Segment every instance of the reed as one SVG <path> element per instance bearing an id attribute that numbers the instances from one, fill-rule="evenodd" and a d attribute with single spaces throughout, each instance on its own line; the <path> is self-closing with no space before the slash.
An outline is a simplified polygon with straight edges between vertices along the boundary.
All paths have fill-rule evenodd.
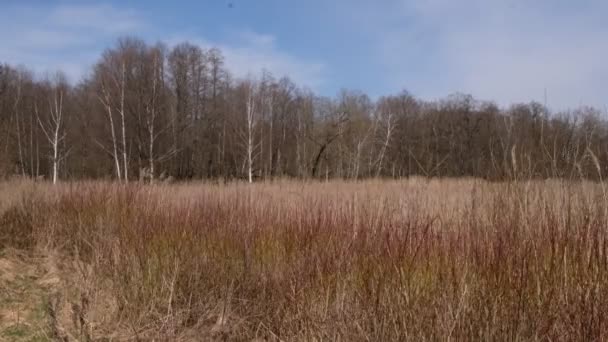
<path id="1" fill-rule="evenodd" d="M 0 246 L 47 251 L 61 256 L 59 265 L 69 306 L 80 318 L 80 333 L 92 338 L 199 340 L 368 341 L 449 340 L 607 340 L 608 304 L 607 204 L 602 183 L 554 180 L 494 183 L 473 179 L 413 179 L 399 181 L 331 182 L 307 182 L 283 181 L 253 184 L 122 185 L 100 182 L 65 183 L 53 188 L 46 184 L 1 184 L 11 198 L 5 199 L 0 220 Z M 78 324 L 65 323 L 64 330 L 75 329 Z"/>

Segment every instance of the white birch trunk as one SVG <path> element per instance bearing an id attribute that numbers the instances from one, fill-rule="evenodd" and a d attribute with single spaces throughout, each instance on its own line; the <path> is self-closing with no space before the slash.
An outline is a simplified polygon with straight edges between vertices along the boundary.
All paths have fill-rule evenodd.
<path id="1" fill-rule="evenodd" d="M 53 184 L 56 184 L 58 180 L 59 166 L 61 157 L 60 154 L 60 145 L 65 136 L 62 132 L 63 124 L 63 94 L 62 90 L 52 90 L 54 92 L 52 101 L 49 101 L 49 118 L 43 122 L 39 115 L 37 107 L 36 105 L 35 108 L 36 115 L 39 123 L 52 148 L 52 151 L 50 156 L 52 167 L 52 175 L 51 175 Z"/>
<path id="2" fill-rule="evenodd" d="M 376 177 L 378 177 L 382 171 L 382 167 L 385 154 L 388 147 L 389 146 L 391 137 L 395 127 L 394 128 L 395 125 L 393 121 L 394 116 L 392 113 L 388 113 L 387 118 L 387 126 L 385 138 L 383 145 L 381 149 L 380 154 L 378 160 L 378 164 L 376 172 Z"/>
<path id="3" fill-rule="evenodd" d="M 154 145 L 155 139 L 155 126 L 156 110 L 157 76 L 157 59 L 155 55 L 154 60 L 153 70 L 152 93 L 151 104 L 148 109 L 148 116 L 147 121 L 149 137 L 149 152 L 149 171 L 150 183 L 154 183 L 155 173 Z"/>
<path id="4" fill-rule="evenodd" d="M 21 131 L 20 120 L 19 107 L 21 98 L 22 78 L 21 74 L 19 73 L 18 77 L 17 92 L 14 105 L 14 113 L 16 125 L 17 137 L 17 141 L 19 161 L 20 164 L 19 167 L 22 174 L 25 178 L 25 172 L 23 159 L 23 155 L 21 137 Z"/>
<path id="5" fill-rule="evenodd" d="M 121 77 L 121 88 L 120 111 L 119 111 L 121 118 L 122 142 L 123 171 L 124 175 L 124 180 L 126 184 L 128 180 L 128 169 L 127 146 L 126 136 L 125 113 L 125 90 L 126 84 L 125 86 L 126 68 L 124 61 L 122 64 Z"/>
<path id="6" fill-rule="evenodd" d="M 112 142 L 112 155 L 114 160 L 116 173 L 118 181 L 121 182 L 122 176 L 120 162 L 118 151 L 118 144 L 115 130 L 115 126 L 112 113 L 112 109 L 110 101 L 110 97 L 109 93 L 106 88 L 102 84 L 102 91 L 104 95 L 104 98 L 98 96 L 99 100 L 105 108 L 110 126 L 110 130 Z"/>
<path id="7" fill-rule="evenodd" d="M 254 134 L 254 114 L 255 106 L 252 86 L 249 91 L 247 102 L 247 158 L 247 166 L 248 182 L 251 183 L 253 182 L 253 160 L 254 140 L 253 142 Z"/>

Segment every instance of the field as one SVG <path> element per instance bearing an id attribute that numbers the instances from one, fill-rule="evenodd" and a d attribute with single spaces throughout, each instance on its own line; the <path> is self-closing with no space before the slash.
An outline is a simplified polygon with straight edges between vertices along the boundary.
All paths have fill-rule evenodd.
<path id="1" fill-rule="evenodd" d="M 608 197 L 604 184 L 583 181 L 543 180 L 495 183 L 474 179 L 434 179 L 414 178 L 402 180 L 255 183 L 150 185 L 91 182 L 52 184 L 23 181 L 0 182 L 0 340 L 109 340 L 254 341 L 541 340 L 604 340 L 608 338 Z"/>

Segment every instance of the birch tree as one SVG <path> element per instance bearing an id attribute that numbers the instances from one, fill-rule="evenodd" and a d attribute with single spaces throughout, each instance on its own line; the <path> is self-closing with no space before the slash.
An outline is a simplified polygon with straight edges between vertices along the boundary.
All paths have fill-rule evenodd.
<path id="1" fill-rule="evenodd" d="M 266 134 L 268 139 L 268 163 L 264 166 L 265 170 L 265 176 L 270 176 L 273 166 L 273 145 L 274 125 L 275 117 L 274 113 L 275 99 L 275 87 L 276 87 L 273 76 L 265 70 L 262 73 L 262 79 L 260 87 L 261 106 L 261 110 L 265 119 L 267 120 L 269 126 Z M 261 149 L 263 150 L 264 129 L 260 130 L 260 139 Z"/>
<path id="2" fill-rule="evenodd" d="M 256 172 L 255 165 L 260 153 L 259 133 L 260 120 L 258 111 L 259 107 L 259 85 L 253 80 L 249 79 L 244 81 L 239 82 L 234 93 L 234 101 L 238 101 L 238 106 L 235 106 L 231 121 L 234 129 L 234 135 L 233 146 L 239 149 L 232 152 L 236 164 L 240 157 L 240 165 L 241 172 L 250 184 L 253 182 L 254 175 Z"/>
<path id="3" fill-rule="evenodd" d="M 375 176 L 379 177 L 382 171 L 384 161 L 386 152 L 391 142 L 392 137 L 396 127 L 396 122 L 394 113 L 391 111 L 389 111 L 381 114 L 380 123 L 383 129 L 384 136 L 383 137 L 383 141 L 378 157 L 376 164 L 377 166 Z"/>
<path id="4" fill-rule="evenodd" d="M 255 86 L 252 81 L 245 84 L 246 98 L 246 134 L 247 172 L 248 182 L 253 183 L 253 164 L 256 152 L 256 148 L 254 139 L 255 135 L 255 130 L 257 127 L 256 115 Z"/>
<path id="5" fill-rule="evenodd" d="M 17 144 L 19 163 L 19 168 L 23 176 L 25 176 L 25 172 L 23 152 L 22 141 L 21 137 L 22 133 L 21 124 L 21 105 L 23 94 L 22 90 L 23 86 L 23 76 L 24 72 L 17 71 L 16 86 L 13 108 L 14 120 L 15 124 Z"/>
<path id="6" fill-rule="evenodd" d="M 52 183 L 57 184 L 60 164 L 67 155 L 63 148 L 63 143 L 66 136 L 65 126 L 64 105 L 64 99 L 67 87 L 65 79 L 59 75 L 55 84 L 50 85 L 49 94 L 47 98 L 47 108 L 46 115 L 41 114 L 37 104 L 35 104 L 35 111 L 38 122 L 51 148 L 49 157 L 51 164 L 52 176 Z"/>
<path id="7" fill-rule="evenodd" d="M 123 167 L 124 181 L 127 182 L 129 181 L 128 171 L 127 142 L 126 131 L 125 108 L 126 69 L 126 67 L 124 59 L 121 64 L 120 79 L 119 87 L 120 91 L 120 100 L 119 111 L 121 122 L 122 151 Z"/>
<path id="8" fill-rule="evenodd" d="M 107 84 L 102 80 L 100 86 L 99 94 L 97 94 L 97 98 L 102 105 L 108 121 L 110 127 L 111 141 L 112 145 L 110 153 L 114 161 L 114 165 L 117 179 L 121 182 L 122 176 L 120 157 L 118 151 L 118 143 L 115 126 L 113 115 L 113 111 L 112 100 Z M 104 145 L 100 143 L 100 146 L 105 149 Z"/>
<path id="9" fill-rule="evenodd" d="M 103 107 L 103 114 L 106 118 L 109 129 L 110 140 L 111 147 L 106 147 L 106 143 L 96 140 L 97 145 L 112 157 L 112 158 L 117 179 L 125 182 L 129 181 L 128 143 L 127 134 L 126 109 L 127 73 L 127 53 L 126 48 L 121 45 L 117 50 L 107 50 L 100 61 L 95 68 L 94 81 L 95 97 Z"/>
<path id="10" fill-rule="evenodd" d="M 146 99 L 144 104 L 145 116 L 145 124 L 148 137 L 148 169 L 150 181 L 153 182 L 157 173 L 156 166 L 156 162 L 161 162 L 170 158 L 175 154 L 176 150 L 171 144 L 165 144 L 165 150 L 160 150 L 159 141 L 162 135 L 170 130 L 174 125 L 173 119 L 167 115 L 167 108 L 165 98 L 165 92 L 166 90 L 164 77 L 165 73 L 164 64 L 165 60 L 164 53 L 164 47 L 159 45 L 149 50 L 146 63 L 146 71 L 143 77 L 149 88 L 146 92 Z"/>

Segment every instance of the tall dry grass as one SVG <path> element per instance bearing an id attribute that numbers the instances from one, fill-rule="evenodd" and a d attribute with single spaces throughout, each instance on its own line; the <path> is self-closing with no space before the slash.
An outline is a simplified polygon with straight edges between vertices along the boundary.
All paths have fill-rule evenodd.
<path id="1" fill-rule="evenodd" d="M 2 184 L 2 189 L 13 193 L 0 219 L 0 240 L 3 245 L 54 251 L 62 258 L 61 267 L 68 290 L 66 295 L 78 317 L 81 336 L 92 339 L 101 337 L 184 340 L 329 340 L 352 341 L 442 340 L 605 340 L 608 336 L 607 204 L 602 185 L 590 182 L 546 181 L 491 183 L 473 179 L 429 180 L 420 178 L 400 181 L 305 183 L 285 181 L 249 185 L 236 183 L 226 185 L 198 184 L 143 186 L 92 182 L 62 184 L 57 189 L 45 184 Z"/>

